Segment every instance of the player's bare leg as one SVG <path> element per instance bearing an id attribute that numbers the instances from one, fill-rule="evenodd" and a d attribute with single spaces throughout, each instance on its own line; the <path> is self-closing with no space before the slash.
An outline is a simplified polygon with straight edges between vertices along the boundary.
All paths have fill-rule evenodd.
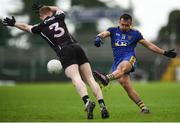
<path id="1" fill-rule="evenodd" d="M 78 65 L 74 64 L 72 65 L 71 65 L 65 69 L 65 73 L 67 77 L 69 77 L 72 81 L 72 82 L 76 88 L 77 90 L 77 91 L 81 97 L 86 96 L 84 95 L 88 95 L 86 86 L 84 82 L 82 80 L 79 72 L 79 68 Z"/>
<path id="2" fill-rule="evenodd" d="M 79 71 L 79 66 L 76 64 L 72 64 L 74 65 L 71 65 L 65 69 L 65 73 L 67 77 L 69 77 L 72 81 L 72 82 L 74 85 L 77 91 L 81 97 L 85 105 L 87 113 L 87 118 L 89 119 L 93 119 L 93 111 L 95 107 L 95 103 L 90 101 L 88 94 L 87 89 L 85 84 L 81 78 Z"/>
<path id="3" fill-rule="evenodd" d="M 132 68 L 132 66 L 129 61 L 122 61 L 118 66 L 116 70 L 110 74 L 104 75 L 100 73 L 97 71 L 93 71 L 94 76 L 101 81 L 104 86 L 108 85 L 109 81 L 117 79 L 124 75 L 125 73 L 129 72 Z"/>
<path id="4" fill-rule="evenodd" d="M 85 80 L 86 81 L 87 81 L 90 86 L 92 90 L 94 95 L 95 95 L 98 100 L 100 99 L 104 99 L 103 98 L 102 92 L 99 86 L 95 81 L 93 76 L 92 73 L 90 66 L 90 64 L 88 63 L 86 63 L 80 66 L 80 70 L 81 74 Z"/>
<path id="5" fill-rule="evenodd" d="M 102 92 L 99 85 L 97 84 L 92 74 L 92 71 L 89 63 L 84 63 L 84 64 L 80 66 L 80 70 L 81 74 L 83 77 L 88 83 L 93 92 L 93 93 L 97 99 L 99 103 L 101 110 L 102 119 L 103 118 L 108 118 L 109 116 L 109 114 L 105 105 Z"/>
<path id="6" fill-rule="evenodd" d="M 112 77 L 109 77 L 110 81 L 111 79 L 114 80 L 112 79 L 117 79 L 121 77 L 126 73 L 130 71 L 132 68 L 132 66 L 130 62 L 128 61 L 122 61 L 118 66 L 116 70 L 113 72 L 112 71 L 112 76 L 114 77 L 110 78 Z M 110 73 L 108 76 L 107 74 L 107 77 L 111 75 Z"/>
<path id="7" fill-rule="evenodd" d="M 130 76 L 126 74 L 127 75 L 123 75 L 120 79 L 119 77 L 118 82 L 120 83 L 127 93 L 130 99 L 136 103 L 141 110 L 142 113 L 149 113 L 149 109 L 148 109 L 140 98 L 136 91 L 135 90 L 132 86 L 130 78 Z"/>

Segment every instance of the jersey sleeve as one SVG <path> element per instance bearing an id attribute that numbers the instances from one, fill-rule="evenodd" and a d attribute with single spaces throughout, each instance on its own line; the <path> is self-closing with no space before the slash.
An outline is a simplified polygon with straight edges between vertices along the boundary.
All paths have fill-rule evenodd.
<path id="1" fill-rule="evenodd" d="M 113 31 L 113 27 L 111 27 L 106 30 L 109 31 L 111 34 Z"/>
<path id="2" fill-rule="evenodd" d="M 31 32 L 37 34 L 39 34 L 41 31 L 40 24 L 38 24 L 34 25 L 31 29 Z"/>
<path id="3" fill-rule="evenodd" d="M 140 32 L 138 30 L 137 32 L 137 40 L 138 42 L 142 42 L 144 39 L 144 38 Z"/>

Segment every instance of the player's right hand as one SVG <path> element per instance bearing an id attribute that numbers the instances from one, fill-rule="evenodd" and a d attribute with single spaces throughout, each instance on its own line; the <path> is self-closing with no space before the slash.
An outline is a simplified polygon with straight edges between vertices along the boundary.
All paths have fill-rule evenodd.
<path id="1" fill-rule="evenodd" d="M 7 18 L 3 19 L 2 23 L 4 24 L 2 25 L 9 26 L 14 26 L 16 22 L 15 18 L 14 17 L 13 15 L 12 18 L 13 19 L 6 17 Z"/>
<path id="2" fill-rule="evenodd" d="M 102 43 L 103 45 L 102 38 L 100 36 L 96 36 L 95 39 L 94 44 L 96 47 L 100 47 L 101 45 Z"/>
<path id="3" fill-rule="evenodd" d="M 39 9 L 43 7 L 43 4 L 41 4 L 38 2 L 36 4 L 35 2 L 32 6 L 32 10 L 36 13 L 39 13 Z"/>

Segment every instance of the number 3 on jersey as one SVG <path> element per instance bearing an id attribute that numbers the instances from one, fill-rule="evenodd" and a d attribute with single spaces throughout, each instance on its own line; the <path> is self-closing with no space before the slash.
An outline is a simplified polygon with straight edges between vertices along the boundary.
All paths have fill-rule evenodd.
<path id="1" fill-rule="evenodd" d="M 56 33 L 57 31 L 60 33 L 54 34 L 55 39 L 56 38 L 61 37 L 63 34 L 64 36 L 65 30 L 61 27 L 59 27 L 59 23 L 58 22 L 51 24 L 49 27 L 50 31 L 51 30 L 53 29 Z M 59 32 L 59 31 L 60 31 L 61 32 Z"/>

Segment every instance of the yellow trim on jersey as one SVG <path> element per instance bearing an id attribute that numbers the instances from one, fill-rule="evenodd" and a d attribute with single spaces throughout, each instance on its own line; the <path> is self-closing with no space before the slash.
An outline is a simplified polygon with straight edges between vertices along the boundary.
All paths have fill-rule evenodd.
<path id="1" fill-rule="evenodd" d="M 130 29 L 134 30 L 135 31 L 139 31 L 131 26 Z M 137 42 L 141 43 L 144 42 L 144 39 L 142 39 Z"/>
<path id="2" fill-rule="evenodd" d="M 137 42 L 141 43 L 144 42 L 144 39 L 142 39 Z"/>
<path id="3" fill-rule="evenodd" d="M 130 62 L 133 66 L 136 61 L 136 58 L 133 56 L 132 55 L 129 62 Z"/>

